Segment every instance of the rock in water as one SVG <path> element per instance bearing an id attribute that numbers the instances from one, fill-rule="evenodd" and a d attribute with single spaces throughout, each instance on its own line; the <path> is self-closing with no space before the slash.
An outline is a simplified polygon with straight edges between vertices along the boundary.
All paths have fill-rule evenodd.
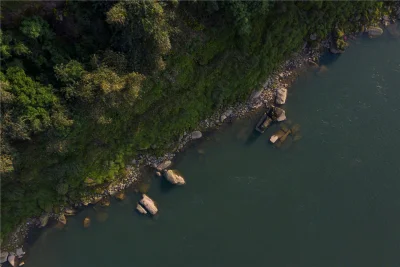
<path id="1" fill-rule="evenodd" d="M 369 37 L 373 38 L 376 37 L 377 37 L 383 34 L 383 29 L 379 28 L 381 27 L 376 27 L 372 26 L 367 29 L 367 30 Z"/>
<path id="2" fill-rule="evenodd" d="M 140 204 L 142 204 L 147 210 L 147 211 L 153 215 L 155 215 L 158 211 L 158 210 L 153 200 L 145 194 L 143 194 L 143 198 L 140 200 Z"/>
<path id="3" fill-rule="evenodd" d="M 274 143 L 279 139 L 278 136 L 274 135 L 272 137 L 271 135 L 270 142 L 273 143 Z"/>
<path id="4" fill-rule="evenodd" d="M 15 266 L 16 266 L 15 256 L 14 255 L 10 255 L 9 257 L 8 255 L 8 261 L 10 264 L 10 265 L 14 267 Z"/>
<path id="5" fill-rule="evenodd" d="M 78 212 L 76 210 L 71 208 L 67 208 L 66 210 L 65 208 L 64 214 L 67 215 L 74 215 Z"/>
<path id="6" fill-rule="evenodd" d="M 20 266 L 22 266 L 26 263 L 23 261 L 21 261 L 19 265 Z"/>
<path id="7" fill-rule="evenodd" d="M 7 260 L 9 253 L 7 252 L 1 252 L 0 260 L 0 264 L 5 263 Z"/>
<path id="8" fill-rule="evenodd" d="M 63 214 L 59 216 L 58 221 L 63 224 L 65 225 L 67 222 L 67 220 L 64 214 Z"/>
<path id="9" fill-rule="evenodd" d="M 138 203 L 136 207 L 136 209 L 139 213 L 143 214 L 147 214 L 147 211 L 142 207 L 144 206 L 142 206 Z"/>
<path id="10" fill-rule="evenodd" d="M 165 161 L 157 166 L 157 170 L 161 171 L 169 167 L 170 165 L 171 167 L 172 162 L 170 160 L 166 160 L 168 161 Z"/>
<path id="11" fill-rule="evenodd" d="M 191 138 L 194 139 L 198 139 L 202 137 L 202 133 L 199 131 L 195 131 L 191 133 Z"/>
<path id="12" fill-rule="evenodd" d="M 83 222 L 83 224 L 84 228 L 88 228 L 90 226 L 91 222 L 90 218 L 86 217 Z"/>
<path id="13" fill-rule="evenodd" d="M 285 88 L 280 88 L 277 90 L 276 103 L 279 104 L 285 104 L 287 96 L 287 89 Z"/>
<path id="14" fill-rule="evenodd" d="M 45 227 L 47 225 L 49 217 L 48 214 L 46 214 L 42 215 L 39 219 L 40 223 L 40 227 Z"/>
<path id="15" fill-rule="evenodd" d="M 278 139 L 285 135 L 285 132 L 282 130 L 277 131 L 274 135 L 271 136 L 270 141 L 271 143 L 275 143 Z"/>
<path id="16" fill-rule="evenodd" d="M 162 176 L 161 172 L 157 171 L 156 174 L 159 178 L 160 177 Z"/>
<path id="17" fill-rule="evenodd" d="M 182 185 L 186 184 L 184 178 L 180 175 L 176 173 L 177 172 L 172 170 L 168 170 L 164 172 L 164 175 L 167 180 L 173 184 Z"/>
<path id="18" fill-rule="evenodd" d="M 282 109 L 277 107 L 273 107 L 272 115 L 272 119 L 279 122 L 286 120 L 285 110 Z"/>

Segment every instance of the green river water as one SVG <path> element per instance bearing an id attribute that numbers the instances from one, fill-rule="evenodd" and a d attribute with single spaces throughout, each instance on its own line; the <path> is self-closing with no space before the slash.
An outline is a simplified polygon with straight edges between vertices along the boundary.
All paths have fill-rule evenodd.
<path id="1" fill-rule="evenodd" d="M 321 60 L 327 69 L 318 73 L 312 70 L 300 76 L 291 88 L 285 109 L 289 120 L 301 125 L 302 139 L 279 148 L 269 144 L 268 139 L 279 126 L 274 126 L 262 135 L 253 134 L 253 129 L 258 119 L 258 114 L 235 122 L 193 144 L 176 158 L 174 165 L 186 178 L 187 184 L 176 188 L 150 173 L 151 186 L 148 193 L 158 204 L 159 214 L 153 218 L 141 215 L 134 211 L 139 195 L 131 192 L 123 202 L 113 201 L 107 211 L 109 219 L 98 221 L 99 214 L 92 208 L 87 208 L 76 216 L 68 218 L 68 224 L 64 229 L 50 228 L 44 230 L 31 246 L 25 267 L 87 267 L 130 266 L 151 267 L 168 266 L 181 267 L 236 266 L 307 267 L 379 267 L 400 266 L 400 49 L 400 40 L 386 36 L 372 40 L 365 38 L 354 41 L 346 52 L 339 56 L 327 56 Z M 81 222 L 87 215 L 93 220 L 90 228 L 84 229 Z"/>

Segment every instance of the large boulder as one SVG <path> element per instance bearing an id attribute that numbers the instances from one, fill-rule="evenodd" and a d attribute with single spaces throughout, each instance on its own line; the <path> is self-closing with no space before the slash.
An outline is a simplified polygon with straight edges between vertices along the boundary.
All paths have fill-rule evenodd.
<path id="1" fill-rule="evenodd" d="M 372 38 L 377 37 L 383 34 L 383 29 L 379 27 L 373 26 L 369 27 L 368 27 L 367 31 L 369 36 L 370 37 Z"/>
<path id="2" fill-rule="evenodd" d="M 142 208 L 144 207 L 138 203 L 136 207 L 136 209 L 139 213 L 143 214 L 147 214 L 147 213 L 146 209 Z"/>
<path id="3" fill-rule="evenodd" d="M 67 208 L 64 210 L 64 214 L 67 215 L 75 215 L 77 212 L 78 211 L 72 208 Z"/>
<path id="4" fill-rule="evenodd" d="M 272 115 L 271 116 L 274 121 L 276 121 L 280 122 L 286 120 L 285 110 L 282 109 L 277 107 L 273 107 L 272 111 Z"/>
<path id="5" fill-rule="evenodd" d="M 66 216 L 63 214 L 59 216 L 58 219 L 58 220 L 60 223 L 65 225 L 67 222 Z"/>
<path id="6" fill-rule="evenodd" d="M 25 253 L 22 248 L 17 248 L 16 251 L 16 256 L 20 258 L 25 254 Z"/>
<path id="7" fill-rule="evenodd" d="M 220 121 L 222 122 L 226 120 L 226 119 L 232 115 L 233 111 L 230 109 L 226 111 L 220 116 Z"/>
<path id="8" fill-rule="evenodd" d="M 185 182 L 184 178 L 175 171 L 173 170 L 168 170 L 164 172 L 164 175 L 167 180 L 173 184 L 181 185 L 185 184 Z"/>
<path id="9" fill-rule="evenodd" d="M 6 262 L 9 254 L 8 252 L 1 252 L 0 259 L 0 264 L 1 264 Z"/>
<path id="10" fill-rule="evenodd" d="M 161 171 L 171 166 L 172 162 L 169 160 L 167 160 L 163 162 L 156 167 L 157 169 L 157 170 Z"/>
<path id="11" fill-rule="evenodd" d="M 141 200 L 140 199 L 140 204 L 142 204 L 150 214 L 155 215 L 158 211 L 158 209 L 155 204 L 153 200 L 145 194 L 143 194 L 143 196 Z"/>
<path id="12" fill-rule="evenodd" d="M 49 219 L 49 215 L 47 214 L 43 214 L 39 219 L 40 223 L 40 227 L 45 227 L 47 224 Z"/>
<path id="13" fill-rule="evenodd" d="M 277 104 L 285 104 L 287 96 L 287 89 L 282 87 L 277 90 L 276 101 Z"/>
<path id="14" fill-rule="evenodd" d="M 199 131 L 195 131 L 191 133 L 191 139 L 198 139 L 202 137 L 202 133 Z"/>
<path id="15" fill-rule="evenodd" d="M 10 264 L 10 265 L 14 267 L 15 265 L 16 267 L 16 257 L 14 255 L 10 255 L 9 257 L 8 255 L 8 261 Z"/>

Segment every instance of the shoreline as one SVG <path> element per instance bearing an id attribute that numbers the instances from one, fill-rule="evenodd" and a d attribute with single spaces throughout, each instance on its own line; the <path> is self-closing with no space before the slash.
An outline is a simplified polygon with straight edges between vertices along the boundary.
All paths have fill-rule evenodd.
<path id="1" fill-rule="evenodd" d="M 311 68 L 319 68 L 319 59 L 325 53 L 329 53 L 330 46 L 332 38 L 331 37 L 318 43 L 318 48 L 311 48 L 304 46 L 302 50 L 296 53 L 289 59 L 283 63 L 266 79 L 265 83 L 261 85 L 259 90 L 254 90 L 249 98 L 243 103 L 239 103 L 216 112 L 210 117 L 200 122 L 195 132 L 211 132 L 217 130 L 223 125 L 233 120 L 245 117 L 273 103 L 276 96 L 276 89 L 282 87 L 289 88 L 301 73 Z M 113 197 L 117 193 L 140 183 L 145 168 L 151 167 L 155 173 L 158 166 L 166 161 L 172 161 L 178 153 L 184 151 L 192 141 L 200 138 L 195 138 L 193 132 L 182 134 L 178 142 L 171 142 L 174 148 L 171 151 L 160 157 L 148 155 L 142 155 L 137 158 L 132 160 L 131 165 L 126 167 L 128 174 L 122 179 L 115 181 L 108 185 L 101 194 L 88 195 L 81 199 L 81 202 L 73 205 L 73 207 L 63 207 L 61 213 L 52 213 L 46 214 L 47 219 L 54 221 L 58 220 L 60 215 L 64 215 L 69 210 L 73 210 L 77 212 L 91 204 L 95 204 L 105 198 Z M 34 231 L 47 226 L 40 227 L 41 222 L 41 218 L 32 218 L 19 225 L 6 244 L 2 244 L 6 251 L 15 251 L 16 248 L 24 247 L 26 250 L 28 236 Z M 357 37 L 365 33 L 354 34 L 348 34 L 349 38 Z"/>

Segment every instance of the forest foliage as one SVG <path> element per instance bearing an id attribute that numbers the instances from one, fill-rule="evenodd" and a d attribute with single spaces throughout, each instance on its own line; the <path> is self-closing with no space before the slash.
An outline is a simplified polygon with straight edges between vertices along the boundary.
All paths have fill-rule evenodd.
<path id="1" fill-rule="evenodd" d="M 25 219 L 45 212 L 58 211 L 61 206 L 78 202 L 85 193 L 97 188 L 84 183 L 89 179 L 99 185 L 113 181 L 122 175 L 126 164 L 136 156 L 143 153 L 160 154 L 168 150 L 172 141 L 177 140 L 183 132 L 193 129 L 199 122 L 219 109 L 247 98 L 253 89 L 259 89 L 266 78 L 279 64 L 310 41 L 309 36 L 315 33 L 319 41 L 335 30 L 347 32 L 360 30 L 360 26 L 378 17 L 388 10 L 382 2 L 366 1 L 303 1 L 299 2 L 283 1 L 173 1 L 169 2 L 151 1 L 92 2 L 76 1 L 64 1 L 49 12 L 41 12 L 50 2 L 2 2 L 2 27 L 0 33 L 1 71 L 0 75 L 1 95 L 1 229 L 3 237 Z"/>

